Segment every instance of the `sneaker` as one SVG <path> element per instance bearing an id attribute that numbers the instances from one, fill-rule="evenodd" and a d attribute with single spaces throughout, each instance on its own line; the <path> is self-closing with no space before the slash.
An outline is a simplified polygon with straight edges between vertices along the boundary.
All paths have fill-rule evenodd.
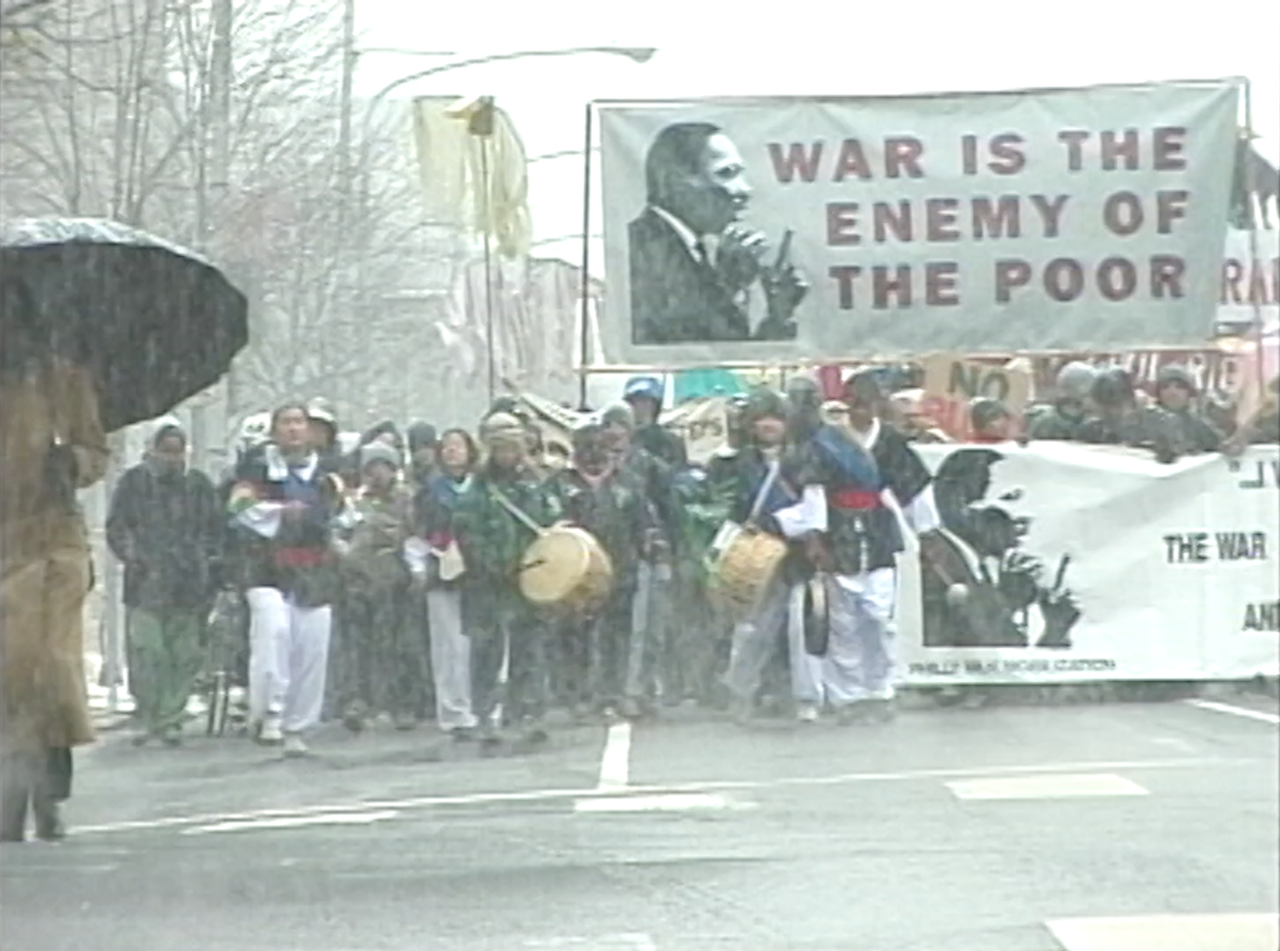
<path id="1" fill-rule="evenodd" d="M 277 714 L 269 714 L 264 720 L 257 740 L 264 745 L 279 745 L 284 738 L 282 727 L 282 718 Z"/>
<path id="2" fill-rule="evenodd" d="M 798 704 L 796 716 L 799 722 L 805 724 L 816 723 L 819 719 L 819 711 L 817 703 L 808 702 Z"/>
<path id="3" fill-rule="evenodd" d="M 307 755 L 309 749 L 301 734 L 297 733 L 289 733 L 284 736 L 283 745 L 283 752 L 286 757 L 295 758 Z"/>

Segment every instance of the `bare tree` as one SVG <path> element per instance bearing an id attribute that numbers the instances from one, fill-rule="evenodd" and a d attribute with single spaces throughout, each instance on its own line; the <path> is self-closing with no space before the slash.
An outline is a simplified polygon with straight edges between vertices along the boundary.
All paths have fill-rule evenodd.
<path id="1" fill-rule="evenodd" d="M 341 8 L 293 0 L 47 0 L 19 69 L 5 76 L 0 92 L 0 210 L 10 214 L 103 215 L 134 224 L 204 250 L 248 291 L 254 304 L 251 346 L 239 364 L 245 382 L 229 415 L 245 413 L 281 393 L 341 393 L 363 413 L 378 411 L 366 398 L 404 347 L 404 330 L 380 313 L 379 295 L 423 262 L 422 224 L 405 155 L 409 143 L 401 110 L 388 110 L 352 148 L 365 161 L 353 205 L 339 214 L 340 170 L 335 152 L 343 46 Z M 223 112 L 218 61 L 218 3 L 232 3 L 229 106 Z"/>

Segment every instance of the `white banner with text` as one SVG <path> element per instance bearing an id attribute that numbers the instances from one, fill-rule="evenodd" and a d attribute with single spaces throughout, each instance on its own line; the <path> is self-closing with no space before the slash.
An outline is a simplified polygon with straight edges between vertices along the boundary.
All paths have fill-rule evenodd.
<path id="1" fill-rule="evenodd" d="M 1251 447 L 1242 457 L 1197 456 L 1163 466 L 1139 451 L 1048 442 L 1026 446 L 921 446 L 918 451 L 935 472 L 935 491 L 945 527 L 942 544 L 927 562 L 911 552 L 902 561 L 898 624 L 901 675 L 908 685 L 1126 680 L 1216 680 L 1280 674 L 1280 446 Z"/>
<path id="2" fill-rule="evenodd" d="M 1072 89 L 938 95 L 599 103 L 607 293 L 603 344 L 611 361 L 676 366 L 740 360 L 826 359 L 896 353 L 1025 351 L 1064 348 L 1106 349 L 1201 342 L 1219 300 L 1239 90 L 1230 82 L 1188 82 Z"/>

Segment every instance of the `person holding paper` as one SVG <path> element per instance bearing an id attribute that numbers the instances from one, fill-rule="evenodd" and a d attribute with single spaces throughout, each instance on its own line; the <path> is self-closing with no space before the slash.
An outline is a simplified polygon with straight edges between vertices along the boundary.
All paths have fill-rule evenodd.
<path id="1" fill-rule="evenodd" d="M 332 620 L 332 604 L 338 583 L 333 529 L 351 519 L 341 479 L 325 469 L 313 445 L 306 405 L 286 403 L 273 412 L 271 427 L 272 440 L 241 464 L 228 502 L 229 514 L 247 538 L 242 558 L 247 603 L 250 611 L 250 721 L 261 743 L 284 744 L 286 755 L 295 756 L 308 752 L 303 736 L 319 723 L 324 698 Z"/>
<path id="2" fill-rule="evenodd" d="M 417 534 L 405 543 L 405 557 L 413 574 L 424 587 L 432 673 L 434 679 L 437 726 L 459 741 L 471 739 L 478 722 L 472 710 L 471 641 L 464 623 L 462 588 L 466 580 L 466 568 L 454 530 L 454 513 L 473 483 L 473 473 L 480 460 L 480 449 L 467 430 L 453 428 L 441 434 L 438 444 L 439 472 L 422 484 L 415 500 Z"/>

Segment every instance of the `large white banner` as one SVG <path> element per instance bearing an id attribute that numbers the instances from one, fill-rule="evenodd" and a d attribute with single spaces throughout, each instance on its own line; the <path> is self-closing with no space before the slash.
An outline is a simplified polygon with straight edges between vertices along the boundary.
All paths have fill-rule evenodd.
<path id="1" fill-rule="evenodd" d="M 599 104 L 608 292 L 604 346 L 611 361 L 676 365 L 743 360 L 828 359 L 886 353 L 965 352 L 1124 347 L 1201 341 L 1218 302 L 1236 126 L 1237 87 L 1218 82 L 911 97 L 718 100 Z"/>
<path id="2" fill-rule="evenodd" d="M 1238 461 L 1212 454 L 1162 466 L 1138 451 L 1045 442 L 1026 446 L 920 446 L 920 453 L 936 473 L 935 490 L 946 527 L 947 549 L 940 567 L 924 566 L 913 553 L 903 557 L 898 625 L 903 677 L 911 684 L 1233 679 L 1280 672 L 1280 447 L 1253 447 Z"/>

